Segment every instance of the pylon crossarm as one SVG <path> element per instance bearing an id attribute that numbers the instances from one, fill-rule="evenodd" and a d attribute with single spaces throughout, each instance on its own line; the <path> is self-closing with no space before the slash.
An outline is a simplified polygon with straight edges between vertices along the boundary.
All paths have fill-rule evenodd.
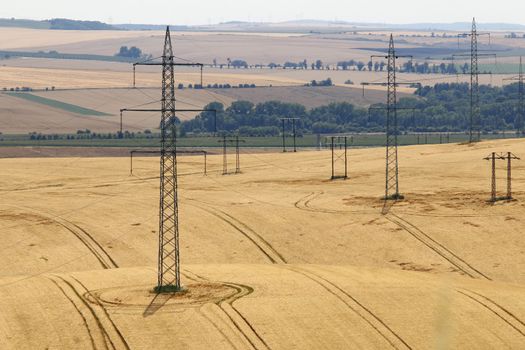
<path id="1" fill-rule="evenodd" d="M 169 63 L 170 66 L 180 66 L 199 67 L 204 67 L 205 65 L 201 63 L 176 63 L 172 62 L 174 63 Z M 163 63 L 145 62 L 147 63 L 134 63 L 133 66 L 163 66 Z"/>
<path id="2" fill-rule="evenodd" d="M 364 86 L 388 86 L 389 84 L 390 83 L 382 82 L 361 82 L 361 85 Z M 398 86 L 407 85 L 405 86 L 421 85 L 421 83 L 415 82 L 396 82 L 395 85 Z"/>
<path id="3" fill-rule="evenodd" d="M 371 59 L 376 58 L 378 58 L 389 59 L 389 55 L 370 55 Z M 397 59 L 404 58 L 408 58 L 413 59 L 413 55 L 395 55 L 396 60 Z"/>

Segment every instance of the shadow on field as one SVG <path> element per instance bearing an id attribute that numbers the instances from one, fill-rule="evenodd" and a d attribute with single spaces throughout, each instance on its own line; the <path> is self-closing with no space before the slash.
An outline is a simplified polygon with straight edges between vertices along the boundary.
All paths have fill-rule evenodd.
<path id="1" fill-rule="evenodd" d="M 172 294 L 168 294 L 158 293 L 160 294 L 155 294 L 149 305 L 148 305 L 143 314 L 143 317 L 148 318 L 146 317 L 152 316 L 164 306 L 174 295 Z"/>
<path id="2" fill-rule="evenodd" d="M 397 202 L 397 200 L 389 200 L 385 199 L 384 202 L 383 206 L 382 211 L 381 210 L 382 215 L 386 215 L 389 214 L 389 213 L 392 208 Z"/>

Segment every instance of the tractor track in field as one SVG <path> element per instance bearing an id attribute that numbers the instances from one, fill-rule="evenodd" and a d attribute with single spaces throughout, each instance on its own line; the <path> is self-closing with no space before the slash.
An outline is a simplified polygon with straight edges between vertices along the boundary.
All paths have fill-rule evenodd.
<path id="1" fill-rule="evenodd" d="M 54 215 L 41 210 L 36 210 L 32 208 L 16 206 L 12 206 L 18 209 L 27 210 L 34 213 L 47 220 L 53 222 L 62 227 L 72 234 L 87 248 L 100 264 L 102 268 L 107 269 L 117 268 L 119 267 L 115 260 L 111 256 L 93 236 L 89 232 L 78 225 L 57 215 Z"/>
<path id="2" fill-rule="evenodd" d="M 52 217 L 47 217 L 51 220 L 54 221 L 71 233 L 86 247 L 99 262 L 101 266 L 105 269 L 110 269 L 120 267 L 118 265 L 110 255 L 102 246 L 98 241 L 94 239 L 92 235 L 84 229 L 78 225 L 68 220 L 62 218 Z"/>
<path id="3" fill-rule="evenodd" d="M 130 350 L 129 346 L 114 323 L 106 312 L 100 317 L 96 309 L 73 284 L 76 283 L 85 288 L 77 279 L 73 278 L 75 283 L 57 275 L 53 275 L 53 277 L 48 277 L 60 290 L 65 297 L 73 304 L 75 308 L 82 318 L 89 332 L 93 347 L 95 349 L 103 348 L 108 350 L 111 349 L 115 350 L 122 349 Z M 99 336 L 96 338 L 90 328 L 98 328 Z M 88 324 L 95 324 L 89 328 Z M 110 328 L 104 324 L 109 323 Z M 82 309 L 86 310 L 84 313 Z M 98 305 L 104 310 L 100 305 Z"/>
<path id="4" fill-rule="evenodd" d="M 311 203 L 315 200 L 324 195 L 323 191 L 319 192 L 313 192 L 301 198 L 294 203 L 295 208 L 300 210 L 318 213 L 331 214 L 375 214 L 378 212 L 374 210 L 341 210 L 313 207 Z"/>
<path id="5" fill-rule="evenodd" d="M 325 209 L 318 208 L 314 208 L 310 207 L 310 202 L 324 194 L 324 192 L 312 192 L 309 194 L 301 198 L 297 201 L 294 204 L 295 207 L 300 210 L 321 213 L 335 214 L 339 214 L 343 213 L 341 211 Z"/>
<path id="6" fill-rule="evenodd" d="M 457 292 L 470 299 L 478 304 L 495 315 L 500 319 L 511 327 L 522 336 L 525 337 L 525 323 L 511 312 L 510 311 L 493 300 L 479 293 L 470 290 L 464 289 L 460 289 L 462 290 L 457 290 Z"/>
<path id="7" fill-rule="evenodd" d="M 253 293 L 254 289 L 248 286 L 229 282 L 215 282 L 226 286 L 235 289 L 236 293 L 230 296 L 215 302 L 214 305 L 216 305 L 228 319 L 230 324 L 228 325 L 232 325 L 243 339 L 249 343 L 252 348 L 256 350 L 265 349 L 270 350 L 271 348 L 246 317 L 235 307 L 234 303 L 239 300 Z M 206 278 L 198 275 L 186 269 L 185 270 L 185 276 L 190 279 L 196 282 L 213 282 Z M 226 337 L 231 344 L 232 342 Z M 224 336 L 223 332 L 220 333 Z M 214 324 L 216 328 L 218 327 Z"/>
<path id="8" fill-rule="evenodd" d="M 203 311 L 199 309 L 198 311 L 197 309 L 198 314 L 204 318 L 214 327 L 216 331 L 218 331 L 231 347 L 237 350 L 239 348 L 228 336 L 220 327 L 216 321 L 210 316 L 209 316 Z"/>
<path id="9" fill-rule="evenodd" d="M 96 306 L 97 306 L 102 310 L 104 319 L 110 324 L 117 337 L 116 337 L 120 342 L 121 347 L 127 350 L 131 350 L 125 338 L 117 326 L 112 319 L 107 310 L 100 301 L 96 298 L 92 298 L 95 302 Z M 89 303 L 88 299 L 84 296 L 87 295 L 92 296 L 88 288 L 80 281 L 76 277 L 72 277 L 76 282 L 78 284 L 86 291 L 82 295 L 82 299 Z"/>
<path id="10" fill-rule="evenodd" d="M 472 278 L 482 278 L 490 281 L 491 279 L 457 255 L 445 246 L 437 241 L 413 224 L 391 212 L 384 215 L 385 218 L 392 223 L 401 228 L 427 247 L 444 259 L 464 274 Z"/>
<path id="11" fill-rule="evenodd" d="M 51 278 L 48 278 L 60 291 L 66 299 L 70 302 L 82 319 L 83 321 L 84 326 L 86 329 L 93 349 L 97 349 L 94 338 L 86 317 L 82 312 L 79 306 L 77 306 L 71 297 L 69 297 L 64 288 L 62 288 L 58 282 Z M 107 349 L 107 345 L 108 344 L 104 343 L 106 349 Z"/>
<path id="12" fill-rule="evenodd" d="M 254 230 L 243 222 L 222 210 L 214 208 L 210 206 L 206 206 L 190 203 L 190 205 L 202 210 L 211 215 L 228 224 L 250 241 L 263 254 L 264 254 L 269 261 L 274 264 L 286 264 L 287 262 L 283 255 L 278 252 L 270 243 Z M 192 202 L 196 202 L 195 200 L 191 200 Z"/>
<path id="13" fill-rule="evenodd" d="M 412 347 L 399 335 L 368 308 L 347 292 L 336 284 L 321 276 L 309 270 L 302 268 L 288 266 L 283 267 L 289 270 L 299 274 L 311 280 L 320 286 L 343 303 L 353 312 L 369 325 L 387 342 L 395 349 L 412 349 Z"/>

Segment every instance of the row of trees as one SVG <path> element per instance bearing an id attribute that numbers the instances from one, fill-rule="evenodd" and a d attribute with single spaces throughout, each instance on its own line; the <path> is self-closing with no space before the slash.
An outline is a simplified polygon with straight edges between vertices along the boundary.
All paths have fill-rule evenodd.
<path id="1" fill-rule="evenodd" d="M 245 68 L 260 68 L 267 67 L 271 69 L 300 69 L 305 70 L 309 69 L 314 70 L 350 70 L 383 72 L 386 68 L 386 62 L 382 61 L 371 61 L 365 62 L 352 59 L 337 62 L 336 66 L 324 63 L 319 59 L 310 64 L 305 60 L 298 62 L 287 61 L 283 64 L 279 64 L 272 62 L 265 66 L 261 64 L 254 65 L 250 65 L 244 60 L 234 60 L 228 59 L 228 65 L 218 64 L 214 59 L 214 66 L 222 68 L 225 66 L 236 69 Z M 409 61 L 404 63 L 398 68 L 400 72 L 426 74 L 456 74 L 460 71 L 464 73 L 468 72 L 470 66 L 466 63 L 460 66 L 453 63 L 449 63 L 431 64 L 427 62 L 420 63 L 418 62 Z"/>
<path id="2" fill-rule="evenodd" d="M 256 88 L 257 86 L 258 85 L 254 84 L 241 83 L 237 85 L 232 85 L 228 83 L 222 84 L 214 83 L 216 84 L 207 84 L 206 87 L 208 89 L 221 89 L 242 88 Z M 203 89 L 203 86 L 200 84 L 191 84 L 191 83 L 187 85 L 188 90 L 189 89 Z M 179 90 L 185 89 L 185 85 L 181 83 L 177 85 Z"/>
<path id="3" fill-rule="evenodd" d="M 304 105 L 273 101 L 256 104 L 246 101 L 237 101 L 227 108 L 219 102 L 210 103 L 205 109 L 217 109 L 216 121 L 214 113 L 206 112 L 202 113 L 192 120 L 182 122 L 180 128 L 182 133 L 212 133 L 217 131 L 238 132 L 244 135 L 261 136 L 279 135 L 280 118 L 287 117 L 301 118 L 297 130 L 302 133 L 370 132 L 383 132 L 386 121 L 385 112 L 374 108 L 369 114 L 368 109 L 355 106 L 349 103 L 334 103 L 309 110 Z M 468 130 L 470 117 L 469 98 L 469 84 L 438 84 L 433 87 L 420 87 L 414 97 L 400 98 L 399 107 L 409 107 L 415 110 L 400 110 L 397 115 L 400 132 L 435 132 L 464 131 Z M 480 86 L 481 124 L 484 131 L 509 130 L 523 127 L 523 122 L 517 113 L 518 99 L 518 89 L 517 84 L 502 87 Z M 385 107 L 381 103 L 372 107 Z"/>
<path id="4" fill-rule="evenodd" d="M 142 138 L 151 139 L 159 136 L 154 134 L 149 130 L 145 130 L 144 132 L 131 132 L 127 131 L 114 133 L 99 133 L 93 132 L 88 129 L 85 130 L 79 130 L 74 134 L 45 134 L 34 132 L 29 133 L 29 139 L 32 140 L 92 140 L 97 139 L 101 140 L 114 139 L 129 139 Z"/>
<path id="5" fill-rule="evenodd" d="M 427 61 L 421 64 L 413 61 L 408 61 L 402 65 L 400 71 L 408 73 L 431 74 L 456 74 L 460 71 L 464 74 L 468 72 L 470 68 L 469 64 L 466 63 L 459 67 L 453 63 L 442 63 L 438 65 L 434 64 L 431 66 Z"/>

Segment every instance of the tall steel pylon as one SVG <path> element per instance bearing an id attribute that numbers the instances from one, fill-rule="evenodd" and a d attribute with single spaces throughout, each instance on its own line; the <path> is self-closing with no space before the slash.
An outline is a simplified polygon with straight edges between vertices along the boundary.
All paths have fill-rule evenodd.
<path id="1" fill-rule="evenodd" d="M 478 38 L 482 35 L 489 35 L 490 39 L 490 33 L 479 33 L 477 29 L 475 18 L 473 17 L 471 31 L 467 33 L 458 34 L 458 38 L 471 37 L 470 48 L 470 54 L 454 54 L 453 57 L 468 57 L 470 60 L 470 72 L 466 74 L 470 74 L 470 107 L 469 130 L 469 142 L 471 143 L 481 141 L 481 116 L 480 101 L 479 78 L 480 73 L 479 68 L 479 58 L 488 56 L 495 57 L 495 54 L 480 54 L 478 48 Z"/>
<path id="2" fill-rule="evenodd" d="M 387 68 L 388 73 L 387 88 L 387 98 L 386 145 L 386 174 L 385 199 L 390 198 L 398 199 L 401 196 L 399 192 L 399 179 L 398 156 L 398 126 L 397 117 L 396 66 L 396 56 L 393 37 L 391 34 L 387 59 L 388 59 Z"/>
<path id="3" fill-rule="evenodd" d="M 180 277 L 179 229 L 178 202 L 177 163 L 176 113 L 186 111 L 211 111 L 216 113 L 216 110 L 187 110 L 175 108 L 175 79 L 174 66 L 180 66 L 201 67 L 201 86 L 202 84 L 202 70 L 204 63 L 175 63 L 169 26 L 167 26 L 161 63 L 152 62 L 152 59 L 133 64 L 133 71 L 135 75 L 136 66 L 162 66 L 162 86 L 161 109 L 147 109 L 127 108 L 120 111 L 137 112 L 161 112 L 160 175 L 159 233 L 158 260 L 158 279 L 155 291 L 159 293 L 170 293 L 177 292 L 182 289 Z"/>
<path id="4" fill-rule="evenodd" d="M 470 85 L 471 83 L 470 96 L 470 118 L 469 141 L 472 142 L 479 142 L 481 137 L 481 119 L 479 101 L 479 77 L 478 54 L 478 34 L 475 19 L 473 17 L 471 35 L 471 78 Z"/>
<path id="5" fill-rule="evenodd" d="M 525 92 L 524 79 L 523 66 L 522 57 L 520 57 L 520 61 L 519 70 L 518 76 L 517 76 L 503 80 L 512 81 L 518 81 L 518 101 L 517 114 L 515 119 L 515 123 L 516 131 L 519 138 L 524 130 L 525 114 L 525 101 L 524 96 Z"/>
<path id="6" fill-rule="evenodd" d="M 174 59 L 170 31 L 168 26 L 166 33 L 162 58 L 162 70 L 161 133 L 160 181 L 159 235 L 158 274 L 158 282 L 157 286 L 158 290 L 173 288 L 177 290 L 181 289 L 180 274 L 179 237 L 178 204 L 177 157 L 175 117 L 175 92 Z"/>
<path id="7" fill-rule="evenodd" d="M 369 111 L 376 109 L 382 109 L 386 110 L 386 166 L 385 189 L 385 200 L 396 200 L 405 198 L 399 193 L 399 174 L 398 151 L 398 124 L 397 111 L 401 109 L 407 109 L 414 110 L 414 108 L 397 108 L 397 86 L 402 85 L 413 85 L 416 83 L 405 82 L 400 84 L 396 80 L 396 60 L 400 58 L 412 58 L 412 56 L 401 56 L 396 54 L 393 35 L 391 33 L 389 44 L 388 54 L 385 56 L 371 56 L 372 60 L 375 57 L 387 59 L 387 83 L 367 82 L 362 83 L 364 92 L 364 86 L 369 85 L 376 85 L 387 86 L 387 103 L 386 108 L 380 107 L 370 107 Z"/>
<path id="8" fill-rule="evenodd" d="M 519 103 L 518 108 L 518 115 L 516 118 L 516 129 L 518 133 L 519 137 L 523 131 L 523 123 L 525 123 L 525 102 L 523 94 L 525 93 L 525 88 L 523 84 L 523 64 L 521 56 L 520 59 L 520 70 L 518 76 Z"/>

